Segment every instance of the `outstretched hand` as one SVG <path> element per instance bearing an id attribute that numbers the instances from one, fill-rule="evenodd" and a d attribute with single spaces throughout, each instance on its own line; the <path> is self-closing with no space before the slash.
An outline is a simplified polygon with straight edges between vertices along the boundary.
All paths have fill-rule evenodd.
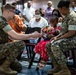
<path id="1" fill-rule="evenodd" d="M 37 38 L 42 37 L 42 34 L 37 32 L 36 30 L 33 34 L 32 32 L 33 38 Z"/>
<path id="2" fill-rule="evenodd" d="M 58 37 L 54 37 L 50 39 L 50 41 L 54 41 L 53 42 L 59 39 L 56 38 Z"/>

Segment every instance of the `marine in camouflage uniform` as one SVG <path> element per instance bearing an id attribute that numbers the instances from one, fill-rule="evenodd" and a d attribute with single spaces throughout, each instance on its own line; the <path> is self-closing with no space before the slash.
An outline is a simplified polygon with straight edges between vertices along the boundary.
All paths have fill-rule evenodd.
<path id="1" fill-rule="evenodd" d="M 10 67 L 10 64 L 14 64 L 12 63 L 17 61 L 15 61 L 21 50 L 22 51 L 24 49 L 25 45 L 26 44 L 22 41 L 18 41 L 21 40 L 27 40 L 31 38 L 32 37 L 33 38 L 37 38 L 42 36 L 43 35 L 37 32 L 35 32 L 31 34 L 25 34 L 27 35 L 23 34 L 19 34 L 15 32 L 7 22 L 8 20 L 13 18 L 15 14 L 15 9 L 12 5 L 8 4 L 7 4 L 3 6 L 2 9 L 3 10 L 2 15 L 4 17 L 0 17 L 0 59 L 6 58 L 5 59 L 5 60 L 0 67 L 0 72 L 4 73 L 8 75 L 10 75 L 15 74 L 13 75 L 17 74 L 17 71 L 13 71 Z M 11 38 L 15 39 L 17 39 L 12 42 L 8 42 L 9 37 L 11 40 Z"/>
<path id="2" fill-rule="evenodd" d="M 9 30 L 13 30 L 12 29 L 8 24 L 6 20 L 2 17 L 0 17 L 0 60 L 4 58 L 5 58 L 5 60 L 3 64 L 8 64 L 9 65 L 16 60 L 17 57 L 24 48 L 25 47 L 25 43 L 23 41 L 19 41 L 9 42 L 8 41 L 9 38 L 7 33 L 5 32 L 11 31 Z M 10 72 L 7 72 L 12 75 L 12 74 L 17 73 L 10 70 Z M 6 28 L 8 25 L 9 28 L 8 29 Z M 0 70 L 1 72 L 1 68 L 0 66 Z M 8 73 L 6 72 L 5 72 L 6 74 Z M 9 71 L 9 70 L 8 69 L 8 71 Z"/>
<path id="3" fill-rule="evenodd" d="M 63 64 L 67 63 L 66 62 L 66 58 L 64 54 L 64 52 L 65 52 L 73 48 L 76 48 L 76 35 L 75 35 L 71 37 L 58 40 L 52 43 L 51 42 L 46 45 L 46 48 L 49 56 L 53 62 L 56 67 L 57 65 L 57 69 L 56 70 L 58 71 L 62 68 L 59 68 L 60 65 L 61 65 L 65 66 Z M 63 19 L 61 27 L 61 33 L 62 35 L 68 32 L 68 30 L 75 30 L 76 32 L 76 13 L 74 12 L 69 12 L 69 14 Z M 59 74 L 54 74 L 57 75 L 61 75 Z M 68 75 L 69 75 L 71 74 L 66 74 Z M 48 74 L 50 73 L 49 71 Z M 65 75 L 65 74 L 61 74 L 64 75 Z M 55 68 L 54 67 L 54 69 L 55 69 Z M 58 66 L 58 65 L 59 65 L 59 66 Z"/>

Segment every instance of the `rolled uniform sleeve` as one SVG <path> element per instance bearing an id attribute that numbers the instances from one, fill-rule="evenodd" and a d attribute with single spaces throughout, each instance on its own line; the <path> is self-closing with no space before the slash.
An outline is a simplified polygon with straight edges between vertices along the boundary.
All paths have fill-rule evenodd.
<path id="1" fill-rule="evenodd" d="M 7 32 L 13 29 L 11 27 L 10 25 L 6 25 L 3 29 L 6 33 Z"/>
<path id="2" fill-rule="evenodd" d="M 76 32 L 76 16 L 74 17 L 71 18 L 73 19 L 70 19 L 69 23 L 68 30 L 75 30 Z"/>
<path id="3" fill-rule="evenodd" d="M 69 30 L 75 30 L 76 32 L 76 25 L 69 25 L 68 31 Z"/>

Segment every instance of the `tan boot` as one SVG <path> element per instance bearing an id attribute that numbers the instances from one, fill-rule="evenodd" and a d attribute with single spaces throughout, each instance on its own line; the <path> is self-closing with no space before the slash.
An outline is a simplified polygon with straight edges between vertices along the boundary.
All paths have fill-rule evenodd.
<path id="1" fill-rule="evenodd" d="M 51 74 L 59 72 L 61 69 L 61 67 L 55 62 L 57 61 L 53 61 L 54 68 L 53 69 L 48 71 L 47 73 L 48 75 Z"/>
<path id="2" fill-rule="evenodd" d="M 71 75 L 70 71 L 67 66 L 66 64 L 62 64 L 61 67 L 62 70 L 58 72 L 53 74 L 54 75 Z"/>
<path id="3" fill-rule="evenodd" d="M 16 75 L 17 73 L 17 71 L 14 71 L 9 68 L 10 62 L 9 63 L 6 59 L 5 61 L 0 67 L 0 73 L 3 73 L 7 75 Z"/>

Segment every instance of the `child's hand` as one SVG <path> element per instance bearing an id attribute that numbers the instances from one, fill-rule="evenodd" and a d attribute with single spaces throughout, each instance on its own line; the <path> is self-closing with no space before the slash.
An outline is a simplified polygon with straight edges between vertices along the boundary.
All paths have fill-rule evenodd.
<path id="1" fill-rule="evenodd" d="M 55 36 L 52 34 L 47 34 L 47 37 L 51 39 L 52 38 Z"/>
<path id="2" fill-rule="evenodd" d="M 42 32 L 45 33 L 47 33 L 47 29 L 49 28 L 44 27 L 46 28 L 43 28 Z"/>
<path id="3" fill-rule="evenodd" d="M 57 40 L 57 37 L 53 37 L 49 40 L 52 41 L 52 40 L 55 41 Z"/>

